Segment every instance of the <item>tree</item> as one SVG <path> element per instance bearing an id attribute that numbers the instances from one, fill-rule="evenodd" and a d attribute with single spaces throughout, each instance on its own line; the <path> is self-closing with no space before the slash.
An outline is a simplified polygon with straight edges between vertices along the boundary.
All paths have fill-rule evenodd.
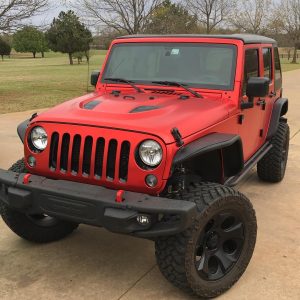
<path id="1" fill-rule="evenodd" d="M 144 31 L 148 33 L 164 34 L 168 34 L 189 33 L 197 31 L 197 21 L 196 17 L 189 14 L 189 13 L 182 5 L 173 3 L 169 0 L 165 0 L 160 6 L 156 7 L 150 16 L 147 24 Z"/>
<path id="2" fill-rule="evenodd" d="M 281 21 L 282 27 L 283 32 L 287 35 L 290 41 L 292 41 L 294 47 L 292 63 L 297 63 L 297 49 L 299 48 L 300 38 L 300 0 L 282 0 L 276 7 L 276 12 L 274 16 L 277 19 Z"/>
<path id="3" fill-rule="evenodd" d="M 266 34 L 269 28 L 270 15 L 272 12 L 272 0 L 240 0 L 236 2 L 235 9 L 233 10 L 233 14 L 230 20 L 231 24 L 236 28 L 241 31 L 254 34 Z"/>
<path id="4" fill-rule="evenodd" d="M 86 28 L 84 24 L 80 22 L 78 17 L 76 16 L 74 12 L 70 10 L 71 11 L 65 12 L 60 12 L 58 18 L 54 18 L 50 28 L 47 32 L 46 35 L 51 49 L 56 52 L 68 53 L 69 57 L 70 64 L 73 65 L 73 61 L 72 57 L 73 53 L 78 52 L 83 52 L 88 51 L 90 47 L 89 45 L 92 41 L 92 35 L 90 31 Z"/>
<path id="5" fill-rule="evenodd" d="M 40 52 L 43 54 L 48 48 L 47 49 L 47 44 L 44 33 L 32 26 L 26 26 L 20 30 L 15 33 L 13 37 L 13 45 L 14 49 L 18 52 L 30 52 L 32 53 L 34 58 L 36 57 L 36 53 Z"/>
<path id="6" fill-rule="evenodd" d="M 4 56 L 6 55 L 10 55 L 11 51 L 11 47 L 8 42 L 4 40 L 4 39 L 0 37 L 0 56 L 2 57 L 2 61 L 4 60 Z"/>
<path id="7" fill-rule="evenodd" d="M 48 4 L 48 0 L 0 0 L 0 31 L 7 32 L 13 31 L 21 26 L 22 21 L 30 18 L 34 15 L 43 10 Z"/>
<path id="8" fill-rule="evenodd" d="M 76 6 L 77 10 L 83 13 L 84 17 L 88 18 L 93 24 L 98 24 L 107 26 L 110 28 L 114 29 L 120 33 L 126 32 L 128 34 L 135 34 L 143 32 L 150 16 L 153 12 L 164 0 L 79 0 Z"/>
<path id="9" fill-rule="evenodd" d="M 234 1 L 226 0 L 186 0 L 188 10 L 194 15 L 197 16 L 198 22 L 203 26 L 205 26 L 207 34 L 211 33 L 215 28 L 225 21 L 226 21 L 233 7 Z"/>

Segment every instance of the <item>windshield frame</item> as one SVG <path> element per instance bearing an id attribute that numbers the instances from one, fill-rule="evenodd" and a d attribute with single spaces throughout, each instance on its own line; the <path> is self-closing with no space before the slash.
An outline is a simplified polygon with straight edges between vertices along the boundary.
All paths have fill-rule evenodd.
<path id="1" fill-rule="evenodd" d="M 117 47 L 136 46 L 141 46 L 157 44 L 168 46 L 173 45 L 176 47 L 176 45 L 184 44 L 188 44 L 192 46 L 200 45 L 203 47 L 216 46 L 222 48 L 232 48 L 233 50 L 232 69 L 230 81 L 230 84 L 226 86 L 222 85 L 210 84 L 199 84 L 184 82 L 179 82 L 191 88 L 203 89 L 207 90 L 228 91 L 233 91 L 235 86 L 235 81 L 237 69 L 238 49 L 237 45 L 232 43 L 214 43 L 216 42 L 211 43 L 206 41 L 204 42 L 182 42 L 178 41 L 170 42 L 161 41 L 149 42 L 143 42 L 126 42 L 113 44 L 109 52 L 109 55 L 105 63 L 104 69 L 101 73 L 101 78 L 100 82 L 103 84 L 110 84 L 126 85 L 128 84 L 119 82 L 117 83 L 112 82 L 108 82 L 104 80 L 107 76 L 106 72 L 111 61 L 113 52 Z M 152 80 L 147 81 L 145 80 L 134 80 L 133 82 L 138 85 L 151 86 L 158 86 L 162 87 L 162 85 L 153 84 Z M 132 79 L 125 78 L 128 80 L 132 81 Z"/>

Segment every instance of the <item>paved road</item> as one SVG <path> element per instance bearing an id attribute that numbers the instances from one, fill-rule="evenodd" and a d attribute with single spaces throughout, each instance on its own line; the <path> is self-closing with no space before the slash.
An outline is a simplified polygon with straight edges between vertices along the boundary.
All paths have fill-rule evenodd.
<path id="1" fill-rule="evenodd" d="M 81 225 L 79 230 L 65 240 L 47 245 L 35 245 L 22 240 L 12 233 L 0 220 L 0 300 L 25 299 L 101 299 L 105 300 L 126 299 L 192 299 L 171 286 L 160 274 L 155 263 L 153 243 L 152 242 L 109 233 L 104 230 Z M 238 283 L 219 299 L 300 299 L 300 176 L 300 70 L 284 73 L 284 93 L 290 100 L 289 120 L 292 136 L 287 174 L 283 182 L 275 185 L 259 182 L 254 171 L 239 188 L 244 193 L 251 199 L 256 209 L 258 220 L 258 240 L 253 258 L 246 272 Z M 17 113 L 0 116 L 0 167 L 5 168 L 22 156 L 22 147 L 15 133 L 15 128 L 18 123 L 28 117 L 29 113 Z"/>

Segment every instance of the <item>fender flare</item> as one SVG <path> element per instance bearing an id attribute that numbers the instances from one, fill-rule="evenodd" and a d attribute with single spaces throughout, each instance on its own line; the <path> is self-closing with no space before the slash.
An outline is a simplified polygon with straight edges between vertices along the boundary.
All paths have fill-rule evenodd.
<path id="1" fill-rule="evenodd" d="M 17 130 L 18 135 L 23 144 L 24 144 L 25 136 L 27 128 L 30 122 L 29 118 L 28 120 L 23 121 L 22 123 L 18 125 Z"/>
<path id="2" fill-rule="evenodd" d="M 267 140 L 270 140 L 275 134 L 279 125 L 280 119 L 283 116 L 288 112 L 288 99 L 286 98 L 279 98 L 274 104 L 271 117 L 268 131 L 267 136 Z"/>
<path id="3" fill-rule="evenodd" d="M 184 162 L 198 157 L 203 154 L 207 153 L 211 151 L 218 150 L 222 151 L 223 160 L 223 164 L 224 170 L 227 176 L 232 176 L 238 173 L 243 169 L 244 165 L 243 148 L 241 139 L 239 135 L 232 134 L 218 133 L 212 133 L 196 140 L 179 149 L 175 155 L 173 161 L 173 165 L 177 165 Z"/>

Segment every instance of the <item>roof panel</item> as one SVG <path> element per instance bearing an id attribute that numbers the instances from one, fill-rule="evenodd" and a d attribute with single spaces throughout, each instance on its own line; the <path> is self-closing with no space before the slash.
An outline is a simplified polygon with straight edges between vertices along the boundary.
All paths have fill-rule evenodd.
<path id="1" fill-rule="evenodd" d="M 192 34 L 185 34 L 163 35 L 141 35 L 137 34 L 139 35 L 130 35 L 118 37 L 117 39 L 139 38 L 205 38 L 209 39 L 210 38 L 214 38 L 240 40 L 244 42 L 246 44 L 272 44 L 277 45 L 277 42 L 273 39 L 263 36 L 250 34 L 246 34 L 216 35 Z"/>

